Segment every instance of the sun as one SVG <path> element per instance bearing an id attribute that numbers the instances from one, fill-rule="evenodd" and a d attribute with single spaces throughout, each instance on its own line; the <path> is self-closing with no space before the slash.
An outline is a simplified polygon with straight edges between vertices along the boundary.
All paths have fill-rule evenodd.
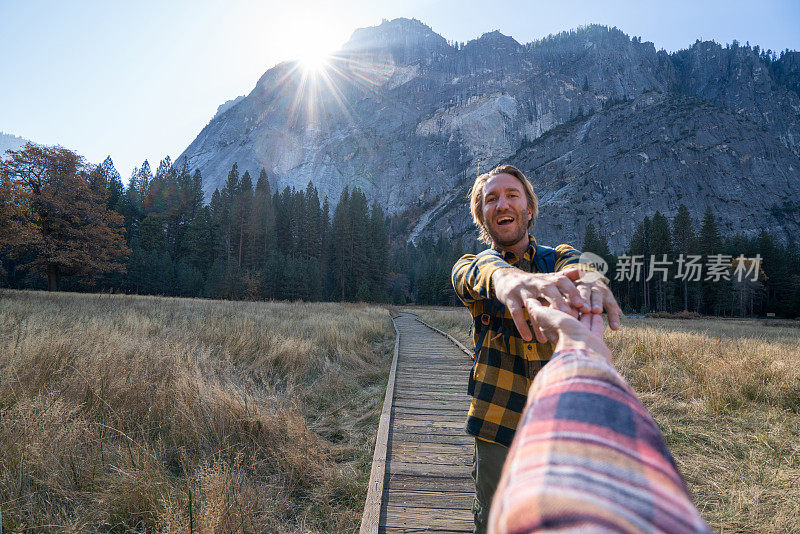
<path id="1" fill-rule="evenodd" d="M 322 50 L 318 48 L 319 49 L 309 49 L 302 52 L 301 53 L 298 58 L 299 63 L 304 72 L 308 74 L 314 74 L 323 71 L 329 64 L 331 56 L 330 52 Z"/>

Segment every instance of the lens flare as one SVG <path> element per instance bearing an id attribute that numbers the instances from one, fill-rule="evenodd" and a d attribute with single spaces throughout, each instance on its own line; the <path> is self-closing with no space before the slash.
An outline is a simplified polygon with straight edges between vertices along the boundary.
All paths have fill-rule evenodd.
<path id="1" fill-rule="evenodd" d="M 311 50 L 302 54 L 298 59 L 300 67 L 306 74 L 311 75 L 316 74 L 325 69 L 328 65 L 330 54 L 326 52 L 322 52 L 317 50 Z"/>

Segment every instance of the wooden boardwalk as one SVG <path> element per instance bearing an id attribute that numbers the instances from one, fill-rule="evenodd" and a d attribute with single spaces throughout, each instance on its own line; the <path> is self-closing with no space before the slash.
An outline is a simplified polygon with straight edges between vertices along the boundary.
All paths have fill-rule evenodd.
<path id="1" fill-rule="evenodd" d="M 360 533 L 472 532 L 473 524 L 471 509 L 474 491 L 471 475 L 474 441 L 464 430 L 470 399 L 466 391 L 471 361 L 467 354 L 446 337 L 420 322 L 412 314 L 401 314 L 394 321 L 398 339 L 378 434 L 369 491 Z"/>

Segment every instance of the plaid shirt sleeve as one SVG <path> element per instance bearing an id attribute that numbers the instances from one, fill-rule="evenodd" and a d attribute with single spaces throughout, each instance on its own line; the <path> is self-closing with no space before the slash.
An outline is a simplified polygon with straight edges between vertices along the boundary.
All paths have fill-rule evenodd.
<path id="1" fill-rule="evenodd" d="M 456 295 L 466 305 L 482 299 L 494 298 L 494 294 L 491 279 L 492 275 L 497 269 L 514 267 L 504 259 L 500 253 L 486 251 L 478 256 L 471 254 L 466 254 L 457 261 L 452 270 L 451 279 Z"/>
<path id="2" fill-rule="evenodd" d="M 527 404 L 507 459 L 501 481 L 494 498 L 490 519 L 490 532 L 574 532 L 578 531 L 702 533 L 711 532 L 692 502 L 656 424 L 630 387 L 609 362 L 580 350 L 557 353 L 537 376 L 529 392 Z"/>
<path id="3" fill-rule="evenodd" d="M 562 244 L 555 247 L 556 254 L 556 258 L 554 270 L 557 272 L 578 264 L 581 253 L 574 248 L 566 244 Z"/>

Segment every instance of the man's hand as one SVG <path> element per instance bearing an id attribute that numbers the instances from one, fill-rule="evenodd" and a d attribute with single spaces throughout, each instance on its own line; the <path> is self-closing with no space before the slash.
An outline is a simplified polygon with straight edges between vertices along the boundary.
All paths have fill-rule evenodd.
<path id="1" fill-rule="evenodd" d="M 580 312 L 591 313 L 591 306 L 581 296 L 575 284 L 582 272 L 578 269 L 570 269 L 554 273 L 528 273 L 516 268 L 501 268 L 492 273 L 492 283 L 496 298 L 506 306 L 510 313 L 520 334 L 528 342 L 534 337 L 530 330 L 532 325 L 537 341 L 542 342 L 548 341 L 534 321 L 533 325 L 526 320 L 526 310 L 531 318 L 533 306 L 545 304 L 577 318 Z"/>
<path id="2" fill-rule="evenodd" d="M 581 315 L 597 315 L 597 318 L 589 317 L 591 324 L 597 324 L 596 318 L 602 323 L 602 318 L 598 316 L 605 310 L 608 315 L 609 325 L 612 330 L 619 330 L 621 310 L 609 288 L 603 281 L 595 277 L 585 277 L 586 273 L 579 268 L 575 268 L 553 273 L 527 273 L 515 268 L 503 268 L 495 271 L 492 275 L 492 282 L 496 298 L 507 307 L 521 336 L 528 342 L 535 336 L 538 342 L 548 341 L 538 325 L 532 310 L 544 304 L 567 314 L 576 319 Z M 526 311 L 532 321 L 526 320 Z"/>
<path id="3" fill-rule="evenodd" d="M 576 283 L 579 293 L 583 301 L 587 304 L 589 309 L 592 314 L 600 314 L 605 310 L 608 316 L 609 327 L 613 330 L 618 330 L 620 326 L 620 317 L 622 313 L 620 308 L 610 289 L 599 277 L 596 273 L 588 272 L 590 273 L 583 273 L 580 278 Z M 583 309 L 581 313 L 586 313 Z"/>

